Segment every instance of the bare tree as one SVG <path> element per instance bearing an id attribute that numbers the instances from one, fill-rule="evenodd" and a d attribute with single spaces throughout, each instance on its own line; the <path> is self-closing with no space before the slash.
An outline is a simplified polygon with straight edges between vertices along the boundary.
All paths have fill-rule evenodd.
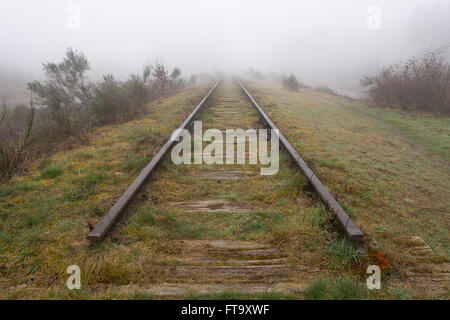
<path id="1" fill-rule="evenodd" d="M 168 87 L 169 83 L 169 78 L 167 69 L 161 64 L 157 62 L 156 62 L 155 66 L 152 71 L 152 75 L 155 77 L 154 86 L 161 94 L 164 94 L 166 91 Z"/>
<path id="2" fill-rule="evenodd" d="M 3 127 L 1 129 L 3 137 L 0 141 L 0 180 L 8 179 L 23 168 L 27 161 L 26 154 L 25 154 L 30 145 L 30 140 L 34 123 L 36 110 L 32 96 L 31 94 L 30 102 L 30 106 L 20 134 L 13 131 L 7 124 L 7 116 L 5 112 L 6 108 L 6 100 L 2 102 L 4 112 L 3 112 L 0 123 Z"/>
<path id="3" fill-rule="evenodd" d="M 2 113 L 0 117 L 0 126 L 3 123 L 6 118 L 7 112 L 7 103 L 6 98 L 2 98 Z"/>
<path id="4" fill-rule="evenodd" d="M 283 85 L 286 89 L 297 92 L 301 86 L 295 75 L 291 73 L 289 77 L 285 77 L 283 80 Z"/>

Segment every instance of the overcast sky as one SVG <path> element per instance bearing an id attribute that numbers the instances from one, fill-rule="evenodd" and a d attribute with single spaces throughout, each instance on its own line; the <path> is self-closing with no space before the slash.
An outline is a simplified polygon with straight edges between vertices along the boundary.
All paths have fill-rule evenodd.
<path id="1" fill-rule="evenodd" d="M 204 0 L 177 1 L 171 0 L 0 0 L 1 15 L 0 22 L 0 72 L 19 72 L 33 78 L 42 77 L 41 64 L 46 61 L 60 61 L 67 47 L 71 47 L 85 53 L 91 63 L 92 77 L 97 78 L 102 74 L 111 73 L 119 77 L 139 71 L 143 65 L 158 59 L 171 67 L 179 66 L 185 74 L 216 71 L 235 72 L 251 67 L 264 71 L 287 72 L 293 71 L 308 83 L 316 84 L 321 83 L 344 87 L 351 87 L 358 83 L 360 75 L 380 69 L 384 64 L 403 59 L 426 49 L 450 44 L 449 30 L 450 0 L 358 0 L 272 1 L 228 0 L 224 1 Z"/>

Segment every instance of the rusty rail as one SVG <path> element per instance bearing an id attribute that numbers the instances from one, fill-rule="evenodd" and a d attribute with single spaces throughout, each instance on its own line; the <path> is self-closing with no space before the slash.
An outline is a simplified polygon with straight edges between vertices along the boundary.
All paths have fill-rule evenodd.
<path id="1" fill-rule="evenodd" d="M 222 80 L 218 80 L 196 107 L 189 115 L 171 137 L 163 146 L 144 169 L 140 173 L 136 179 L 117 201 L 105 216 L 98 222 L 93 231 L 91 231 L 87 237 L 89 240 L 94 242 L 103 240 L 107 233 L 116 222 L 133 197 L 139 190 L 163 158 L 174 142 L 177 141 L 181 133 L 181 130 L 186 128 L 193 121 L 195 117 L 202 108 L 204 104 Z"/>
<path id="2" fill-rule="evenodd" d="M 284 147 L 294 160 L 308 179 L 311 184 L 319 195 L 323 202 L 327 204 L 330 209 L 334 212 L 338 220 L 351 240 L 359 242 L 363 241 L 364 237 L 363 233 L 334 198 L 304 161 L 296 150 L 263 110 L 239 80 L 237 80 L 242 89 L 250 100 L 259 113 L 264 122 L 273 130 L 278 130 L 278 135 L 281 142 Z"/>

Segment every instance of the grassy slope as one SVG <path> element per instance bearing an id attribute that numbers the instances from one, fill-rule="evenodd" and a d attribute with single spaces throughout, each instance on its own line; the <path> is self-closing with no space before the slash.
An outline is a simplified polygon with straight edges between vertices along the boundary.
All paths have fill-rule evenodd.
<path id="1" fill-rule="evenodd" d="M 131 259 L 134 253 L 128 252 L 121 254 L 116 249 L 117 245 L 113 242 L 98 246 L 90 246 L 85 238 L 89 231 L 89 223 L 94 225 L 107 211 L 120 194 L 126 189 L 140 171 L 168 138 L 170 134 L 184 119 L 209 89 L 209 85 L 201 85 L 188 89 L 172 97 L 153 102 L 148 106 L 149 114 L 142 119 L 119 125 L 100 128 L 91 135 L 89 145 L 75 149 L 58 153 L 33 167 L 28 175 L 14 178 L 10 182 L 0 185 L 0 297 L 17 298 L 23 296 L 38 297 L 30 292 L 19 292 L 9 289 L 25 288 L 32 284 L 42 288 L 48 287 L 56 273 L 59 279 L 52 282 L 63 283 L 65 270 L 69 265 L 76 264 L 91 273 L 83 274 L 85 283 L 89 283 L 91 275 L 108 278 L 118 278 L 120 283 L 127 283 L 127 277 L 123 268 L 123 259 Z M 39 294 L 50 297 L 77 293 L 60 292 L 56 289 L 50 289 Z"/>
<path id="2" fill-rule="evenodd" d="M 420 114 L 401 111 L 397 109 L 386 109 L 369 107 L 358 101 L 353 101 L 344 97 L 328 95 L 320 92 L 312 92 L 314 94 L 343 105 L 357 112 L 362 113 L 379 120 L 398 130 L 396 131 L 403 135 L 413 143 L 417 145 L 426 147 L 424 151 L 437 154 L 445 161 L 450 164 L 450 118 L 446 117 L 440 118 L 427 114 Z"/>
<path id="3" fill-rule="evenodd" d="M 434 157 L 406 141 L 404 136 L 418 143 L 427 144 L 443 157 L 448 156 L 449 133 L 448 119 L 435 119 L 427 116 L 402 119 L 399 114 L 391 112 L 374 111 L 354 103 L 347 102 L 351 108 L 333 105 L 309 96 L 312 92 L 306 90 L 306 94 L 289 92 L 280 88 L 274 88 L 274 84 L 248 82 L 249 88 L 261 105 L 304 157 L 324 183 L 351 214 L 356 222 L 372 241 L 372 245 L 386 253 L 391 260 L 397 273 L 402 274 L 403 269 L 412 264 L 403 236 L 421 236 L 433 250 L 448 260 L 450 255 L 449 240 L 450 168 L 437 162 Z M 391 118 L 390 123 L 394 128 L 389 128 L 380 121 L 364 114 L 366 112 L 382 120 Z M 400 137 L 397 130 L 403 130 Z"/>

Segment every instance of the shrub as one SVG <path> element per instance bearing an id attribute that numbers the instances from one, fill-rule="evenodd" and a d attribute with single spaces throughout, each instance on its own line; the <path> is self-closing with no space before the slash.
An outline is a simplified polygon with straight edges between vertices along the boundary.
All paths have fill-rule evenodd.
<path id="1" fill-rule="evenodd" d="M 4 100 L 2 104 L 4 109 L 0 113 L 0 134 L 2 138 L 0 142 L 0 180 L 7 179 L 24 168 L 28 159 L 38 155 L 53 152 L 64 146 L 70 145 L 74 137 L 82 142 L 86 141 L 86 133 L 95 126 L 131 120 L 145 112 L 147 103 L 184 87 L 185 83 L 181 76 L 180 68 L 174 68 L 170 74 L 164 65 L 156 63 L 154 67 L 150 65 L 145 66 L 141 75 L 132 74 L 124 81 L 117 80 L 111 75 L 104 76 L 102 81 L 94 83 L 89 80 L 86 74 L 90 67 L 88 60 L 83 54 L 69 48 L 62 62 L 58 63 L 46 62 L 43 66 L 46 78 L 43 82 L 35 81 L 28 84 L 28 88 L 35 94 L 40 105 L 39 109 L 34 108 L 33 100 L 30 108 L 23 106 L 17 106 L 9 111 Z"/>
<path id="2" fill-rule="evenodd" d="M 434 52 L 426 54 L 419 58 L 413 58 L 402 64 L 397 64 L 389 67 L 376 76 L 370 77 L 366 77 L 360 81 L 362 86 L 367 88 L 369 98 L 375 105 L 422 111 L 445 114 L 450 114 L 450 66 L 443 54 L 439 52 Z"/>
<path id="3" fill-rule="evenodd" d="M 160 93 L 163 94 L 165 93 L 167 88 L 169 84 L 169 79 L 168 72 L 164 65 L 160 64 L 157 62 L 154 67 L 152 71 L 152 74 L 155 79 L 153 83 L 153 88 Z"/>
<path id="4" fill-rule="evenodd" d="M 306 88 L 307 86 L 300 81 L 298 81 L 295 75 L 291 73 L 289 77 L 284 77 L 283 80 L 283 87 L 289 90 L 297 92 L 301 88 Z"/>
<path id="5" fill-rule="evenodd" d="M 86 73 L 90 68 L 89 63 L 84 55 L 69 48 L 62 62 L 57 64 L 49 62 L 42 64 L 46 75 L 46 79 L 43 83 L 36 81 L 28 84 L 28 88 L 39 97 L 39 103 L 44 105 L 48 108 L 53 127 L 57 134 L 65 136 L 77 134 L 84 127 L 89 123 L 88 119 L 88 110 L 92 97 L 92 84 L 87 80 Z"/>
<path id="6" fill-rule="evenodd" d="M 90 112 L 94 119 L 96 125 L 101 125 L 121 121 L 126 121 L 131 119 L 142 113 L 145 108 L 145 104 L 149 101 L 150 81 L 149 77 L 151 70 L 151 66 L 145 66 L 142 76 L 133 74 L 124 82 L 118 81 L 111 75 L 107 75 L 103 77 L 103 81 L 99 82 L 95 87 L 92 102 L 90 108 Z"/>
<path id="7" fill-rule="evenodd" d="M 108 124 L 118 120 L 123 112 L 124 105 L 126 104 L 126 100 L 121 89 L 121 83 L 114 79 L 113 75 L 106 75 L 101 82 L 98 83 L 94 90 L 94 96 L 90 112 L 98 125 Z"/>
<path id="8" fill-rule="evenodd" d="M 90 111 L 95 120 L 97 125 L 107 124 L 119 121 L 127 121 L 146 111 L 145 107 L 148 102 L 158 98 L 170 91 L 175 91 L 184 87 L 184 81 L 181 77 L 181 70 L 178 68 L 174 68 L 169 77 L 166 68 L 162 65 L 157 63 L 155 67 L 149 65 L 145 66 L 142 75 L 133 74 L 124 82 L 116 80 L 112 75 L 107 75 L 103 77 L 103 81 L 99 82 L 95 87 Z M 151 76 L 156 77 L 151 80 Z"/>
<path id="9" fill-rule="evenodd" d="M 180 78 L 181 74 L 181 70 L 179 68 L 175 67 L 171 73 L 170 78 L 170 86 L 172 90 L 177 90 L 183 87 L 184 87 L 184 80 Z"/>
<path id="10" fill-rule="evenodd" d="M 3 109 L 0 118 L 0 134 L 2 138 L 0 141 L 0 180 L 8 179 L 14 174 L 22 170 L 26 163 L 28 158 L 29 144 L 34 122 L 36 109 L 31 98 L 30 107 L 24 110 L 24 119 L 9 119 L 6 100 L 1 101 Z"/>

